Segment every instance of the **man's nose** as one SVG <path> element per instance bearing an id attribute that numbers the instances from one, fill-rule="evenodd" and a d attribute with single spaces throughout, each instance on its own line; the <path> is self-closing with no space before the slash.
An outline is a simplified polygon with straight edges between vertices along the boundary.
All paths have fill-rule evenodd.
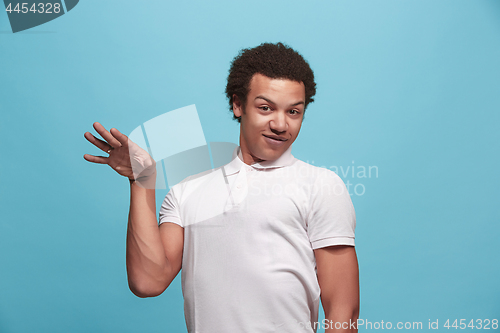
<path id="1" fill-rule="evenodd" d="M 287 125 L 285 112 L 275 112 L 273 117 L 270 122 L 270 127 L 273 131 L 282 133 L 286 131 L 287 129 Z"/>

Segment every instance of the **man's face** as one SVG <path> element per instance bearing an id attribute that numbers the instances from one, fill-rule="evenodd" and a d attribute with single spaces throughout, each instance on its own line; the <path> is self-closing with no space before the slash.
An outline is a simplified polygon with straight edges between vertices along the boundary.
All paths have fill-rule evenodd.
<path id="1" fill-rule="evenodd" d="M 303 83 L 284 79 L 272 79 L 261 74 L 256 74 L 251 78 L 245 109 L 237 96 L 233 96 L 233 110 L 236 117 L 241 117 L 240 132 L 240 145 L 244 163 L 250 164 L 267 160 L 274 160 L 280 157 L 290 146 L 298 136 L 302 122 L 305 104 L 305 88 Z"/>

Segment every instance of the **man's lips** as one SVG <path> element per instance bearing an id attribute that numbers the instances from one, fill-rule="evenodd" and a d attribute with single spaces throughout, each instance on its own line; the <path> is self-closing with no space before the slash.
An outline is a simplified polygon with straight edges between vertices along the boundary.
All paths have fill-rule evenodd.
<path id="1" fill-rule="evenodd" d="M 275 135 L 267 135 L 263 134 L 264 137 L 265 135 L 265 137 L 280 141 L 287 141 L 288 139 Z"/>

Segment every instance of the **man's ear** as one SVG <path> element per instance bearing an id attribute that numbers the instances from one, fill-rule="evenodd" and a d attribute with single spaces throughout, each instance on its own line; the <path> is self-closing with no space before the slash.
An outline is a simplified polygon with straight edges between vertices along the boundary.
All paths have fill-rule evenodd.
<path id="1" fill-rule="evenodd" d="M 233 97 L 233 111 L 235 116 L 237 117 L 241 117 L 244 112 L 243 110 L 243 106 L 242 102 L 236 94 L 234 94 Z"/>

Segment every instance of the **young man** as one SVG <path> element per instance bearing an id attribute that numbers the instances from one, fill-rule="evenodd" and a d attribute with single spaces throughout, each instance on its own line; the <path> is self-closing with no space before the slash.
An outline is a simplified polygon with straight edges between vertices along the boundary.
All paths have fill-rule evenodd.
<path id="1" fill-rule="evenodd" d="M 358 268 L 354 244 L 355 212 L 343 181 L 333 172 L 304 163 L 291 155 L 291 146 L 299 134 L 305 110 L 315 93 L 314 75 L 306 61 L 292 49 L 279 43 L 262 45 L 241 51 L 232 63 L 226 89 L 232 111 L 240 124 L 240 145 L 233 154 L 233 160 L 223 167 L 187 179 L 171 188 L 161 207 L 159 225 L 156 216 L 154 189 L 140 186 L 139 182 L 154 182 L 155 171 L 134 177 L 129 154 L 140 154 L 127 137 L 114 128 L 109 133 L 98 123 L 94 124 L 95 129 L 106 141 L 99 140 L 87 132 L 84 136 L 99 148 L 109 153 L 109 158 L 85 155 L 87 161 L 107 164 L 131 180 L 131 198 L 127 238 L 127 271 L 131 291 L 139 297 L 159 296 L 169 285 L 181 269 L 186 321 L 189 332 L 315 332 L 317 327 L 324 326 L 327 332 L 355 332 L 359 303 Z M 320 296 L 327 320 L 319 325 L 317 321 Z"/>

